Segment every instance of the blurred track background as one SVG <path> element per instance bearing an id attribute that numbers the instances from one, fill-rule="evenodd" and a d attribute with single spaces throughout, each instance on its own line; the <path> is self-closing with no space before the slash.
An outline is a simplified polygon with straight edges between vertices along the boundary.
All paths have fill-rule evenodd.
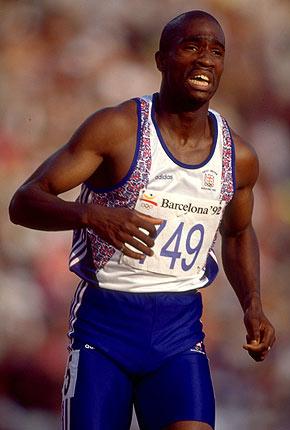
<path id="1" fill-rule="evenodd" d="M 153 61 L 162 27 L 175 15 L 191 9 L 204 9 L 219 18 L 227 37 L 227 54 L 225 71 L 220 88 L 211 106 L 221 112 L 236 131 L 253 144 L 260 158 L 261 174 L 256 190 L 255 223 L 261 248 L 263 302 L 266 311 L 276 328 L 278 341 L 267 360 L 261 364 L 255 364 L 241 347 L 245 336 L 240 307 L 222 272 L 216 282 L 203 293 L 205 305 L 203 320 L 207 335 L 206 345 L 211 362 L 217 400 L 217 430 L 288 430 L 290 417 L 290 326 L 289 322 L 290 294 L 290 5 L 288 0 L 209 0 L 199 1 L 177 0 L 2 0 L 0 31 L 0 90 L 1 94 L 0 137 L 0 414 L 0 430 L 55 430 L 59 428 L 60 394 L 66 357 L 66 335 L 69 304 L 78 279 L 67 271 L 67 258 L 71 241 L 71 232 L 51 233 L 32 231 L 9 223 L 7 209 L 10 198 L 15 190 L 43 159 L 65 142 L 80 123 L 91 113 L 101 107 L 117 103 L 125 99 L 159 90 L 160 77 Z M 65 195 L 68 200 L 76 197 L 77 190 Z M 131 429 L 138 428 L 134 421 Z"/>

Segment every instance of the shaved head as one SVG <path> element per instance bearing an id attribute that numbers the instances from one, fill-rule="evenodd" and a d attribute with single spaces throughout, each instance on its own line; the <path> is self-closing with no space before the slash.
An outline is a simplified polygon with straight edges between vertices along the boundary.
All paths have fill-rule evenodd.
<path id="1" fill-rule="evenodd" d="M 171 49 L 172 44 L 179 36 L 182 29 L 189 21 L 198 20 L 207 20 L 212 22 L 216 24 L 220 29 L 223 35 L 223 31 L 218 21 L 213 16 L 206 12 L 199 10 L 194 10 L 182 14 L 174 18 L 167 23 L 162 32 L 159 45 L 159 50 L 162 52 L 166 52 Z"/>

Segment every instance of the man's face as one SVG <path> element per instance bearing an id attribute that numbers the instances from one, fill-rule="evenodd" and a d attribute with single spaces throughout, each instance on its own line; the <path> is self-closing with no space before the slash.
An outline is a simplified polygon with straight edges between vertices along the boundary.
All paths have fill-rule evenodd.
<path id="1" fill-rule="evenodd" d="M 167 52 L 157 54 L 157 65 L 163 76 L 163 88 L 179 100 L 203 103 L 208 102 L 217 90 L 221 76 L 223 71 L 225 50 L 224 45 L 224 35 L 218 24 L 211 20 L 204 18 L 194 18 L 181 24 L 174 35 L 169 48 Z"/>

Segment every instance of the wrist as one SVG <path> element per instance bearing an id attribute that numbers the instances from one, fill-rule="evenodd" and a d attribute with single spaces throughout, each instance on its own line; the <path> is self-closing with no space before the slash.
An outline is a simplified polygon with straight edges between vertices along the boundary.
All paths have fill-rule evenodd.
<path id="1" fill-rule="evenodd" d="M 88 227 L 92 228 L 97 229 L 97 226 L 103 222 L 107 217 L 107 212 L 109 208 L 102 206 L 97 205 L 94 203 L 88 203 L 86 204 L 81 204 L 82 209 L 81 212 L 81 219 L 82 227 Z"/>
<path id="2" fill-rule="evenodd" d="M 92 224 L 90 223 L 91 215 L 91 210 L 92 204 L 90 203 L 86 203 L 88 204 L 80 204 L 80 223 L 82 228 L 84 227 L 88 227 Z"/>
<path id="3" fill-rule="evenodd" d="M 244 312 L 244 313 L 250 309 L 253 309 L 258 310 L 262 309 L 262 305 L 260 295 L 258 292 L 256 292 L 249 295 L 245 298 L 245 299 L 242 304 L 242 308 Z"/>

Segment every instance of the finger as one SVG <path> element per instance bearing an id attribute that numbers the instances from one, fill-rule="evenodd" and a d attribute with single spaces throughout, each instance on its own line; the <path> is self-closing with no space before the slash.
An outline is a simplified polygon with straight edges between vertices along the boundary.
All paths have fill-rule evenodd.
<path id="1" fill-rule="evenodd" d="M 150 237 L 155 238 L 157 233 L 156 226 L 161 224 L 165 221 L 160 219 L 151 217 L 141 214 L 141 216 L 138 215 L 138 222 L 137 226 L 141 229 L 147 231 Z"/>
<path id="2" fill-rule="evenodd" d="M 256 361 L 262 361 L 266 358 L 269 353 L 271 349 L 269 346 L 267 349 L 262 352 L 258 352 L 248 351 L 249 355 Z"/>
<path id="3" fill-rule="evenodd" d="M 125 242 L 130 243 L 130 238 L 134 236 L 138 238 L 146 244 L 147 246 L 151 247 L 155 244 L 153 239 L 156 237 L 156 230 L 155 225 L 149 223 L 142 220 L 135 215 L 126 220 L 120 225 L 116 235 L 119 241 L 123 243 Z"/>
<path id="4" fill-rule="evenodd" d="M 134 237 L 128 237 L 127 241 L 126 239 L 126 245 L 128 249 L 134 252 L 141 252 L 141 253 L 146 255 L 147 256 L 151 256 L 154 254 L 153 250 L 144 243 L 137 238 L 133 236 Z"/>
<path id="5" fill-rule="evenodd" d="M 265 344 L 260 344 L 261 349 L 259 349 L 253 350 L 253 345 L 246 345 L 245 344 L 244 349 L 246 349 L 248 353 L 256 362 L 260 362 L 264 360 L 268 354 L 271 349 L 271 348 L 269 345 L 267 348 Z"/>
<path id="6" fill-rule="evenodd" d="M 142 229 L 135 229 L 137 230 L 133 233 L 133 237 L 136 238 L 148 247 L 151 248 L 154 246 L 154 239 L 150 236 L 146 230 Z"/>
<path id="7" fill-rule="evenodd" d="M 275 332 L 274 328 L 270 325 L 267 326 L 262 329 L 262 334 L 261 338 L 263 342 L 266 346 L 271 348 L 273 345 L 275 341 Z"/>
<path id="8" fill-rule="evenodd" d="M 261 353 L 261 356 L 263 359 L 266 358 L 266 357 L 269 353 L 271 350 L 271 346 L 268 346 L 266 350 Z"/>
<path id="9" fill-rule="evenodd" d="M 257 342 L 259 343 L 260 341 L 260 322 L 258 318 L 252 318 L 252 319 L 245 322 L 247 331 L 247 341 L 248 343 Z"/>
<path id="10" fill-rule="evenodd" d="M 150 223 L 150 224 L 157 225 L 161 224 L 164 220 L 159 218 L 153 217 L 142 213 L 138 211 L 135 211 L 138 215 L 141 218 Z"/>
<path id="11" fill-rule="evenodd" d="M 127 244 L 130 247 L 128 248 L 133 247 L 132 251 L 135 252 L 136 250 L 141 252 L 149 256 L 153 256 L 153 252 L 149 249 L 154 246 L 154 241 L 153 239 L 145 229 L 136 227 L 137 226 L 130 226 L 130 231 L 127 233 L 122 232 L 122 242 Z"/>
<path id="12" fill-rule="evenodd" d="M 247 343 L 242 346 L 246 348 L 244 349 L 248 349 L 248 347 L 252 347 L 252 349 L 256 349 L 256 347 L 260 345 L 260 342 L 258 340 L 254 339 L 252 339 L 247 333 L 246 338 Z"/>
<path id="13" fill-rule="evenodd" d="M 268 347 L 262 343 L 258 344 L 260 345 L 247 344 L 243 345 L 243 347 L 246 351 L 250 351 L 256 353 L 260 353 L 268 350 Z"/>
<path id="14" fill-rule="evenodd" d="M 137 227 L 138 229 L 149 237 L 153 239 L 155 239 L 157 235 L 157 230 L 155 226 L 155 225 L 148 223 L 141 219 Z"/>
<path id="15" fill-rule="evenodd" d="M 268 352 L 267 350 L 259 351 L 257 351 L 247 350 L 248 354 L 256 361 L 263 361 L 265 358 Z"/>
<path id="16" fill-rule="evenodd" d="M 266 356 L 264 354 L 260 354 L 249 352 L 249 354 L 251 357 L 252 358 L 257 362 L 259 362 L 264 361 L 264 360 Z"/>
<path id="17" fill-rule="evenodd" d="M 268 344 L 267 346 L 264 342 L 258 343 L 257 341 L 253 341 L 250 343 L 244 344 L 243 347 L 245 350 L 250 351 L 257 353 L 263 352 L 268 350 Z"/>
<path id="18" fill-rule="evenodd" d="M 124 256 L 125 255 L 131 258 L 138 260 L 145 260 L 143 259 L 147 256 L 143 253 L 137 252 L 137 250 L 129 244 L 127 243 L 125 243 L 122 248 L 122 252 Z"/>
<path id="19" fill-rule="evenodd" d="M 271 325 L 267 320 L 262 322 L 260 326 L 260 339 L 259 346 L 261 346 L 257 348 L 258 353 L 262 354 L 264 358 L 266 357 L 275 341 L 275 331 L 272 325 Z M 247 340 L 248 344 L 253 345 L 253 342 L 249 341 L 249 337 L 247 335 Z M 254 345 L 255 347 L 255 342 Z"/>

